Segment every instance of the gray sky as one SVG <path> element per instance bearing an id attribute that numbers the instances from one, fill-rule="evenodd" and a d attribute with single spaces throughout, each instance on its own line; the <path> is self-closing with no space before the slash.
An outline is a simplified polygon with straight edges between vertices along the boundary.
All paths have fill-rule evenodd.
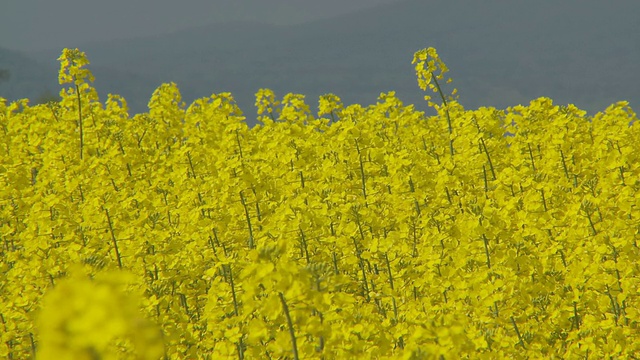
<path id="1" fill-rule="evenodd" d="M 390 3 L 398 0 L 204 0 L 26 0 L 2 0 L 0 7 L 0 47 L 28 51 L 67 47 L 76 47 L 85 42 L 100 40 L 120 39 L 166 33 L 190 27 L 231 20 L 260 21 L 276 24 L 293 24 L 336 15 L 383 3 Z"/>

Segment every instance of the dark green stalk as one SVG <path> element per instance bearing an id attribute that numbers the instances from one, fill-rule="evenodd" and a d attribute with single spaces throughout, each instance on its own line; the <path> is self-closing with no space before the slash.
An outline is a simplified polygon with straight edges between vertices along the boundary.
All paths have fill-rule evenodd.
<path id="1" fill-rule="evenodd" d="M 194 168 L 190 154 L 190 152 L 187 152 L 187 155 L 189 163 L 191 170 L 192 173 L 194 178 L 196 178 L 196 173 L 194 169 Z"/>
<path id="2" fill-rule="evenodd" d="M 487 156 L 490 167 L 491 173 L 492 171 L 493 180 L 495 180 L 497 179 L 492 162 L 491 158 L 484 141 L 483 138 L 480 138 L 481 143 L 485 153 Z"/>
<path id="3" fill-rule="evenodd" d="M 359 157 L 359 162 L 360 170 L 362 185 L 363 196 L 366 200 L 367 197 L 366 188 L 366 180 L 364 171 L 364 167 L 362 159 L 362 157 L 357 140 L 356 141 L 356 147 Z"/>
<path id="4" fill-rule="evenodd" d="M 531 148 L 530 144 L 528 144 L 528 148 L 530 157 L 532 164 L 533 171 L 535 172 L 536 170 L 535 164 Z"/>
<path id="5" fill-rule="evenodd" d="M 568 170 L 566 164 L 565 158 L 562 150 L 560 148 L 560 153 L 562 161 L 563 168 L 567 179 L 570 179 L 568 172 Z"/>
<path id="6" fill-rule="evenodd" d="M 352 238 L 354 245 L 357 258 L 358 256 L 359 264 L 363 277 L 363 281 L 364 289 L 365 293 L 363 295 L 366 297 L 367 301 L 370 301 L 368 282 L 366 275 L 366 271 L 364 266 L 364 262 L 361 256 L 361 252 L 358 247 L 356 238 L 352 236 Z"/>
<path id="7" fill-rule="evenodd" d="M 248 228 L 250 237 L 249 241 L 249 245 L 250 249 L 255 247 L 254 240 L 253 231 L 249 213 L 247 205 L 243 194 L 241 190 L 240 192 L 241 202 L 244 208 L 246 219 L 248 224 Z"/>
<path id="8" fill-rule="evenodd" d="M 236 317 L 239 316 L 238 304 L 237 299 L 232 271 L 231 266 L 227 263 L 226 269 L 229 275 L 229 281 L 232 293 L 233 302 L 234 306 L 234 313 Z M 244 346 L 241 337 L 236 345 L 237 345 L 239 359 L 244 359 Z"/>
<path id="9" fill-rule="evenodd" d="M 485 234 L 482 235 L 487 261 L 487 265 L 489 269 L 491 268 L 490 255 L 488 245 L 488 240 Z"/>
<path id="10" fill-rule="evenodd" d="M 574 324 L 577 330 L 581 329 L 580 328 L 580 318 L 577 309 L 577 304 L 574 300 L 573 304 L 574 316 Z"/>
<path id="11" fill-rule="evenodd" d="M 591 212 L 589 210 L 585 210 L 585 211 L 587 214 L 588 220 L 594 236 L 597 235 L 597 229 L 596 231 L 595 226 L 591 217 Z"/>
<path id="12" fill-rule="evenodd" d="M 241 145 L 240 141 L 239 132 L 237 128 L 236 131 L 236 137 L 238 145 L 239 146 L 240 158 L 243 158 L 243 154 Z"/>
<path id="13" fill-rule="evenodd" d="M 384 254 L 388 273 L 391 290 L 394 290 L 393 276 L 392 273 L 389 260 L 388 258 L 388 254 L 386 251 Z"/>
<path id="14" fill-rule="evenodd" d="M 305 235 L 303 230 L 300 225 L 299 227 L 301 240 L 301 244 L 304 251 L 307 264 L 308 266 L 310 263 L 310 259 L 308 250 L 308 246 L 307 244 Z"/>
<path id="15" fill-rule="evenodd" d="M 79 127 L 80 137 L 80 159 L 83 159 L 83 143 L 84 145 L 83 138 L 83 120 L 82 116 L 81 99 L 79 87 L 76 83 L 75 87 L 76 87 L 77 100 L 78 104 Z M 74 79 L 74 84 L 75 82 L 75 77 Z"/>
<path id="16" fill-rule="evenodd" d="M 510 318 L 519 340 L 519 344 L 525 349 L 526 349 L 523 339 L 520 333 L 516 323 L 513 317 Z"/>
<path id="17" fill-rule="evenodd" d="M 448 128 L 450 137 L 452 134 L 452 124 L 450 116 L 448 109 L 447 103 L 440 86 L 436 78 L 432 72 L 432 78 L 435 84 L 439 94 L 442 100 L 446 115 L 448 123 Z M 453 140 L 453 139 L 450 138 L 450 153 L 453 158 L 454 153 Z"/>
<path id="18" fill-rule="evenodd" d="M 292 344 L 292 348 L 293 352 L 294 360 L 299 360 L 299 358 L 297 346 L 297 342 L 293 325 L 288 306 L 282 292 L 280 292 L 279 295 L 287 321 Z"/>
<path id="19" fill-rule="evenodd" d="M 488 191 L 488 181 L 487 176 L 486 169 L 485 165 L 483 165 L 483 169 L 484 185 L 485 195 Z"/>
<path id="20" fill-rule="evenodd" d="M 104 208 L 106 214 L 111 235 L 113 244 L 114 244 L 114 248 L 116 255 L 118 263 L 120 269 L 122 269 L 123 265 L 122 264 L 121 257 L 118 246 L 114 231 L 112 222 L 109 214 L 108 209 Z"/>

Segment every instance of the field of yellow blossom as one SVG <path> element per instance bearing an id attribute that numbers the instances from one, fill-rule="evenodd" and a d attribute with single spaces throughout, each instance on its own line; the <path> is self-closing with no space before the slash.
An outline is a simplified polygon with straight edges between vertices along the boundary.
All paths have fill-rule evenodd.
<path id="1" fill-rule="evenodd" d="M 546 97 L 501 111 L 490 107 L 466 111 L 453 94 L 443 95 L 446 67 L 432 47 L 416 52 L 413 60 L 420 88 L 435 95 L 424 97 L 438 114 L 431 117 L 402 104 L 392 92 L 381 94 L 375 106 L 345 105 L 333 94 L 321 96 L 316 117 L 300 95 L 290 93 L 279 100 L 269 89 L 257 92 L 258 125 L 250 129 L 230 93 L 213 94 L 186 107 L 175 84 L 163 84 L 151 97 L 148 113 L 129 116 L 125 99 L 111 94 L 104 104 L 99 101 L 85 54 L 65 48 L 60 59 L 61 101 L 30 107 L 27 99 L 10 103 L 0 98 L 0 359 L 515 359 L 634 359 L 640 354 L 640 148 L 637 115 L 622 101 L 591 117 L 573 105 L 556 106 Z"/>

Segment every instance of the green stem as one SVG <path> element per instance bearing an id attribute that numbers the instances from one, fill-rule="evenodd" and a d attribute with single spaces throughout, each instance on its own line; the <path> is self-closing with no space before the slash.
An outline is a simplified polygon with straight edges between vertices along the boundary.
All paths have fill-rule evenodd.
<path id="1" fill-rule="evenodd" d="M 394 287 L 393 278 L 387 251 L 384 254 L 388 273 L 391 290 L 394 291 Z M 397 304 L 396 306 L 395 296 L 392 296 L 392 298 L 394 313 L 394 314 L 396 321 L 398 317 Z"/>
<path id="2" fill-rule="evenodd" d="M 573 304 L 574 316 L 574 325 L 575 325 L 577 330 L 581 329 L 580 328 L 580 318 L 577 309 L 577 304 L 574 300 Z"/>
<path id="3" fill-rule="evenodd" d="M 194 168 L 190 154 L 190 152 L 187 152 L 187 155 L 189 163 L 191 169 L 191 173 L 192 173 L 194 178 L 196 178 L 196 173 L 194 169 Z"/>
<path id="4" fill-rule="evenodd" d="M 518 337 L 520 345 L 525 349 L 526 349 L 523 339 L 520 333 L 516 323 L 513 317 L 510 318 L 510 319 Z"/>
<path id="5" fill-rule="evenodd" d="M 76 87 L 77 100 L 78 104 L 79 127 L 80 137 L 80 159 L 83 159 L 83 143 L 84 145 L 83 138 L 83 121 L 82 114 L 81 99 L 79 87 L 76 83 L 75 87 Z M 74 83 L 75 81 L 75 76 L 74 78 Z"/>
<path id="6" fill-rule="evenodd" d="M 597 229 L 596 231 L 595 226 L 591 217 L 591 211 L 585 210 L 586 214 L 587 212 L 587 217 L 594 236 L 597 235 Z"/>
<path id="7" fill-rule="evenodd" d="M 122 269 L 123 265 L 122 264 L 121 257 L 118 246 L 114 231 L 113 226 L 108 209 L 104 208 L 106 214 L 111 235 L 113 244 L 114 244 L 114 248 L 116 255 L 118 263 L 120 269 Z"/>
<path id="8" fill-rule="evenodd" d="M 310 259 L 309 254 L 308 247 L 303 229 L 299 226 L 301 240 L 301 244 L 304 251 L 307 264 L 308 266 L 310 263 Z"/>
<path id="9" fill-rule="evenodd" d="M 548 209 L 547 207 L 546 200 L 544 190 L 545 189 L 542 189 L 540 190 L 543 203 L 545 213 L 546 211 L 547 213 Z"/>
<path id="10" fill-rule="evenodd" d="M 279 295 L 288 324 L 290 337 L 291 337 L 292 347 L 294 358 L 294 360 L 299 360 L 299 358 L 297 346 L 297 342 L 293 325 L 288 306 L 282 292 L 280 292 Z"/>
<path id="11" fill-rule="evenodd" d="M 243 194 L 241 190 L 240 192 L 241 202 L 244 208 L 246 219 L 248 224 L 248 228 L 250 237 L 249 241 L 249 245 L 250 249 L 255 247 L 254 240 L 253 231 L 249 213 L 247 205 Z"/>
<path id="12" fill-rule="evenodd" d="M 488 245 L 488 240 L 485 234 L 482 235 L 487 261 L 487 265 L 489 269 L 491 268 L 490 255 Z"/>
<path id="13" fill-rule="evenodd" d="M 232 292 L 232 295 L 234 307 L 234 313 L 236 317 L 239 316 L 238 304 L 237 299 L 231 265 L 227 264 L 226 269 L 229 275 L 229 281 Z M 237 345 L 239 359 L 244 359 L 244 345 L 241 337 L 236 345 Z"/>
<path id="14" fill-rule="evenodd" d="M 363 289 L 365 293 L 363 294 L 366 298 L 367 302 L 369 302 L 370 301 L 369 290 L 366 274 L 366 270 L 364 266 L 364 262 L 362 257 L 361 256 L 361 252 L 359 248 L 358 249 L 357 241 L 355 237 L 352 237 L 352 238 L 354 245 L 357 258 L 358 256 L 359 264 L 363 277 Z"/>
<path id="15" fill-rule="evenodd" d="M 614 315 L 616 326 L 618 322 L 620 315 L 620 308 L 616 301 L 613 297 L 610 291 L 610 289 L 608 285 L 604 285 L 606 286 L 606 293 L 611 303 L 612 311 Z"/>
<path id="16" fill-rule="evenodd" d="M 362 186 L 363 196 L 366 200 L 367 197 L 366 188 L 366 180 L 364 171 L 364 167 L 362 159 L 362 157 L 357 140 L 356 141 L 356 147 L 359 157 L 359 162 L 361 178 Z"/>
<path id="17" fill-rule="evenodd" d="M 561 158 L 564 171 L 567 178 L 568 179 L 570 179 L 568 172 L 568 170 L 565 159 L 563 151 L 560 148 L 559 152 L 560 151 Z"/>
<path id="18" fill-rule="evenodd" d="M 450 137 L 452 134 L 452 124 L 450 116 L 448 109 L 447 103 L 437 79 L 433 73 L 431 73 L 432 78 L 435 84 L 439 94 L 442 100 L 446 115 L 448 123 L 448 128 Z M 453 158 L 454 153 L 453 140 L 453 139 L 450 138 L 450 153 Z"/>
<path id="19" fill-rule="evenodd" d="M 488 191 L 488 181 L 487 177 L 486 168 L 484 164 L 483 166 L 483 170 L 484 184 L 485 196 Z"/>
<path id="20" fill-rule="evenodd" d="M 488 152 L 486 145 L 483 139 L 484 138 L 480 138 L 481 143 L 485 153 L 487 156 L 490 167 L 491 173 L 492 171 L 493 180 L 495 180 L 497 179 L 492 162 L 490 155 Z"/>
<path id="21" fill-rule="evenodd" d="M 237 143 L 239 147 L 240 158 L 243 158 L 243 154 L 241 145 L 240 141 L 239 132 L 237 128 L 236 131 L 236 135 Z"/>
<path id="22" fill-rule="evenodd" d="M 536 170 L 535 164 L 534 160 L 530 144 L 528 144 L 528 148 L 531 162 L 532 162 L 532 166 L 534 173 Z"/>
<path id="23" fill-rule="evenodd" d="M 567 267 L 566 259 L 563 251 L 561 249 L 559 250 L 558 251 L 561 258 L 561 260 L 565 268 Z"/>

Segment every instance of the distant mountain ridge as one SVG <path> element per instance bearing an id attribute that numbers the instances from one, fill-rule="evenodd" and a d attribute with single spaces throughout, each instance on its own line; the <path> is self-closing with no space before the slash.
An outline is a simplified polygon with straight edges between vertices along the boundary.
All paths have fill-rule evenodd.
<path id="1" fill-rule="evenodd" d="M 397 2 L 401 0 L 325 0 L 321 1 L 305 0 L 190 0 L 186 1 L 164 0 L 125 0 L 93 1 L 63 0 L 59 1 L 41 0 L 29 0 L 27 1 L 8 1 L 0 13 L 0 47 L 23 51 L 37 51 L 50 48 L 79 47 L 88 41 L 97 41 L 140 37 L 173 32 L 203 25 L 238 21 L 282 25 L 298 24 L 348 13 L 385 3 Z"/>
<path id="2" fill-rule="evenodd" d="M 10 100 L 16 100 L 20 98 L 27 98 L 31 100 L 38 98 L 47 92 L 54 93 L 56 89 L 57 82 L 52 81 L 57 79 L 57 73 L 51 74 L 47 67 L 43 65 L 24 54 L 16 51 L 0 48 L 0 69 L 8 71 L 8 78 L 0 82 L 0 97 L 6 98 Z"/>
<path id="3" fill-rule="evenodd" d="M 330 92 L 342 98 L 345 103 L 372 104 L 381 92 L 394 90 L 406 104 L 413 103 L 419 109 L 426 109 L 422 91 L 418 88 L 411 60 L 414 52 L 424 47 L 435 46 L 450 70 L 454 86 L 459 89 L 461 103 L 467 107 L 492 106 L 503 108 L 544 96 L 551 97 L 556 104 L 573 103 L 591 113 L 602 110 L 614 101 L 629 100 L 634 110 L 640 108 L 640 70 L 640 24 L 635 17 L 640 13 L 640 2 L 627 0 L 604 3 L 596 0 L 540 0 L 533 2 L 521 0 L 489 0 L 478 2 L 431 0 L 407 0 L 390 5 L 382 5 L 342 16 L 291 26 L 279 26 L 239 22 L 198 27 L 163 36 L 88 44 L 83 48 L 92 63 L 89 68 L 95 70 L 97 89 L 103 97 L 108 92 L 122 94 L 135 112 L 144 111 L 152 92 L 160 83 L 173 81 L 177 83 L 186 102 L 230 90 L 251 124 L 255 116 L 254 95 L 259 88 L 272 88 L 280 98 L 288 92 L 305 94 L 311 108 L 316 109 L 318 96 Z M 33 58 L 48 63 L 52 71 L 57 71 L 55 60 L 60 52 L 46 51 L 28 54 Z"/>
<path id="4" fill-rule="evenodd" d="M 25 98 L 29 99 L 29 104 L 34 105 L 40 98 L 58 95 L 62 86 L 58 82 L 59 64 L 56 60 L 60 55 L 55 56 L 51 62 L 37 61 L 21 52 L 0 48 L 0 69 L 6 69 L 9 73 L 9 80 L 0 82 L 0 96 L 11 101 Z M 163 83 L 153 81 L 123 69 L 114 69 L 102 66 L 95 66 L 91 64 L 89 68 L 97 80 L 92 85 L 97 88 L 102 101 L 106 100 L 108 93 L 122 94 L 127 100 L 130 98 L 141 102 L 144 100 L 138 95 L 154 89 Z"/>

